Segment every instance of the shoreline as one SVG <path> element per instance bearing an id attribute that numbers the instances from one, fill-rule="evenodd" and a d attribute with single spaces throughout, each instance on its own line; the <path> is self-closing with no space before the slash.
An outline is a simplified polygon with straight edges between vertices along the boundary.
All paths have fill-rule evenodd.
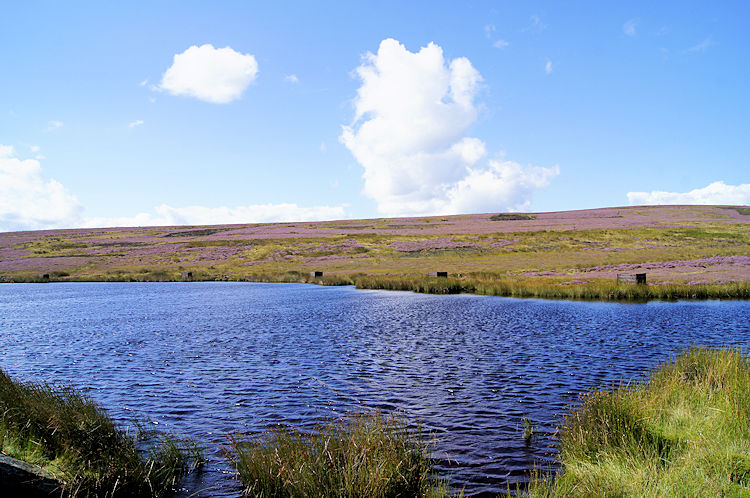
<path id="1" fill-rule="evenodd" d="M 624 385 L 606 390 L 595 388 L 581 395 L 580 404 L 568 412 L 562 425 L 558 444 L 560 469 L 553 475 L 537 475 L 530 483 L 528 496 L 534 497 L 607 495 L 616 496 L 745 496 L 750 490 L 750 461 L 747 414 L 750 410 L 750 359 L 745 348 L 709 348 L 694 346 L 649 371 L 647 379 L 635 385 Z"/>
<path id="2" fill-rule="evenodd" d="M 725 283 L 687 284 L 656 283 L 646 284 L 619 283 L 606 280 L 593 281 L 581 284 L 574 281 L 556 280 L 495 278 L 398 276 L 377 276 L 358 274 L 353 277 L 340 275 L 298 280 L 281 275 L 276 278 L 250 279 L 223 279 L 201 278 L 163 280 L 103 279 L 29 279 L 9 281 L 0 281 L 0 283 L 34 284 L 59 283 L 190 283 L 213 282 L 276 283 L 295 283 L 328 286 L 353 286 L 357 289 L 404 291 L 435 295 L 464 294 L 520 298 L 558 299 L 577 301 L 634 302 L 689 300 L 693 301 L 714 300 L 750 300 L 750 280 Z"/>

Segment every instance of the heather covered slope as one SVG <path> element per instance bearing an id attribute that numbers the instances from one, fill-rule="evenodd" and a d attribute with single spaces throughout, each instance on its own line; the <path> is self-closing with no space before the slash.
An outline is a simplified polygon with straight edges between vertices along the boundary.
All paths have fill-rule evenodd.
<path id="1" fill-rule="evenodd" d="M 479 272 L 503 278 L 543 281 L 550 285 L 593 282 L 613 279 L 618 272 L 646 272 L 650 283 L 717 283 L 750 281 L 750 208 L 709 206 L 652 206 L 525 214 L 486 214 L 431 217 L 237 225 L 57 230 L 0 233 L 0 281 L 35 281 L 47 274 L 50 280 L 182 280 L 184 272 L 192 272 L 193 280 L 212 279 L 302 281 L 313 270 L 322 270 L 326 276 L 350 277 L 355 274 L 420 276 L 435 270 L 447 271 L 460 277 Z"/>

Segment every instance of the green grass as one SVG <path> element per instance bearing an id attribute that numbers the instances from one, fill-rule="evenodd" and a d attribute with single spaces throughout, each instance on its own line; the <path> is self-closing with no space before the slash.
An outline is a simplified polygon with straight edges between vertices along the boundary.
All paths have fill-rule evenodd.
<path id="1" fill-rule="evenodd" d="M 736 210 L 739 214 L 744 215 L 750 215 L 750 208 L 746 207 L 743 207 L 731 206 L 728 208 Z"/>
<path id="2" fill-rule="evenodd" d="M 495 276 L 485 274 L 456 278 L 442 278 L 415 276 L 365 276 L 354 279 L 357 288 L 413 291 L 421 293 L 440 294 L 471 293 L 485 295 L 532 298 L 625 301 L 642 301 L 654 299 L 668 300 L 679 299 L 750 299 L 750 282 L 738 282 L 723 284 L 667 284 L 655 285 L 621 284 L 611 281 L 598 281 L 583 283 L 571 283 L 565 280 L 539 277 L 526 279 Z"/>
<path id="3" fill-rule="evenodd" d="M 624 386 L 608 391 L 594 391 L 583 396 L 581 405 L 567 415 L 560 433 L 560 459 L 562 466 L 555 479 L 537 478 L 529 487 L 529 496 L 750 496 L 750 357 L 737 349 L 712 349 L 693 347 L 674 361 L 663 365 L 652 373 L 647 382 L 634 386 Z"/>
<path id="4" fill-rule="evenodd" d="M 353 285 L 355 282 L 354 277 L 346 275 L 325 275 L 321 277 L 317 278 L 310 277 L 310 282 L 315 283 L 326 286 L 340 286 Z"/>
<path id="5" fill-rule="evenodd" d="M 68 387 L 57 387 L 44 384 L 18 383 L 0 371 L 0 450 L 10 456 L 39 466 L 53 474 L 63 485 L 61 496 L 97 496 L 101 497 L 132 496 L 167 496 L 187 471 L 203 462 L 200 452 L 194 444 L 168 435 L 139 431 L 127 432 L 120 429 L 100 406 L 84 395 Z"/>
<path id="6" fill-rule="evenodd" d="M 447 485 L 432 475 L 428 448 L 420 432 L 409 431 L 404 421 L 397 418 L 387 418 L 381 415 L 357 415 L 344 420 L 328 422 L 319 426 L 311 434 L 288 428 L 278 428 L 256 437 L 235 437 L 232 441 L 233 460 L 247 496 L 262 497 L 316 496 L 321 497 L 447 497 Z"/>

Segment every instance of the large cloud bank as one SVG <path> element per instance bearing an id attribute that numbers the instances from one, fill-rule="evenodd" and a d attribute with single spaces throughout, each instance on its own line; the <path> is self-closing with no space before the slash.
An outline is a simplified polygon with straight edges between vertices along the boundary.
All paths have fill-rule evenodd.
<path id="1" fill-rule="evenodd" d="M 174 95 L 190 96 L 212 103 L 227 103 L 239 98 L 247 87 L 255 80 L 258 70 L 257 61 L 253 55 L 240 53 L 229 47 L 216 49 L 210 44 L 205 44 L 201 46 L 192 46 L 183 52 L 174 56 L 173 63 L 165 72 L 158 87 Z"/>
<path id="2" fill-rule="evenodd" d="M 704 205 L 750 205 L 750 184 L 728 185 L 721 180 L 702 188 L 683 193 L 662 191 L 640 192 L 628 192 L 627 195 L 630 205 L 654 205 L 677 204 Z"/>
<path id="3" fill-rule="evenodd" d="M 63 226 L 71 220 L 77 220 L 82 212 L 82 207 L 76 198 L 61 184 L 53 179 L 44 179 L 39 161 L 34 159 L 21 159 L 17 158 L 13 147 L 0 145 L 0 231 L 9 231 L 31 229 L 43 229 Z"/>
<path id="4" fill-rule="evenodd" d="M 134 226 L 229 224 L 294 221 L 315 221 L 346 218 L 345 206 L 299 206 L 293 203 L 259 204 L 231 207 L 212 207 L 198 206 L 176 207 L 161 205 L 154 208 L 152 212 L 143 212 L 130 217 L 84 217 L 84 209 L 75 196 L 57 181 L 45 178 L 39 161 L 34 159 L 18 159 L 12 146 L 0 145 L 0 232 L 60 228 Z"/>
<path id="5" fill-rule="evenodd" d="M 352 126 L 343 126 L 340 140 L 351 152 L 364 169 L 364 194 L 377 202 L 379 211 L 388 216 L 456 213 L 507 210 L 521 210 L 529 206 L 532 192 L 546 186 L 559 172 L 558 168 L 525 167 L 510 161 L 485 161 L 486 146 L 480 139 L 467 136 L 468 129 L 477 120 L 478 108 L 475 102 L 482 77 L 466 57 L 446 62 L 441 47 L 432 43 L 415 53 L 410 52 L 395 39 L 382 40 L 376 55 L 368 52 L 356 72 L 362 82 L 355 99 L 355 116 Z"/>

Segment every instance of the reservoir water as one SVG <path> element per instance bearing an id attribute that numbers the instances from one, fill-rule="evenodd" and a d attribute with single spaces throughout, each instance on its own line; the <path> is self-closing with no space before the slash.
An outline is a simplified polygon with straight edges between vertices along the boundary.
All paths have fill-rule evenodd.
<path id="1" fill-rule="evenodd" d="M 586 389 L 643 380 L 644 372 L 693 344 L 750 346 L 750 301 L 653 302 L 636 304 L 519 299 L 463 295 L 440 296 L 299 284 L 213 283 L 112 283 L 0 284 L 0 368 L 16 379 L 68 384 L 87 392 L 121 422 L 147 418 L 155 427 L 195 438 L 206 450 L 206 470 L 185 480 L 182 496 L 237 496 L 242 492 L 222 454 L 231 433 L 257 433 L 278 422 L 306 429 L 327 418 L 363 411 L 399 412 L 434 434 L 434 454 L 438 471 L 469 496 L 498 493 L 525 481 L 531 468 L 554 468 L 554 432 L 567 408 Z M 537 434 L 528 446 L 523 438 L 523 417 L 530 419 Z"/>

